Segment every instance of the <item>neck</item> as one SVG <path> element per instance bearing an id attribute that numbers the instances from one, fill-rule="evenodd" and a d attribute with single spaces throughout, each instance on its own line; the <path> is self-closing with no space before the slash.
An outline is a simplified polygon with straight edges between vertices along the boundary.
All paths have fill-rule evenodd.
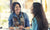
<path id="1" fill-rule="evenodd" d="M 20 13 L 16 13 L 17 17 Z"/>
<path id="2" fill-rule="evenodd" d="M 18 15 L 19 15 L 19 13 L 15 14 Z"/>

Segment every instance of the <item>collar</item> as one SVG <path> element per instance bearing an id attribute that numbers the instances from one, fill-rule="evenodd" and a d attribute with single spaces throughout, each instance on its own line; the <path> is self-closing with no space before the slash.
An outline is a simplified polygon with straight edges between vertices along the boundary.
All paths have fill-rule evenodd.
<path id="1" fill-rule="evenodd" d="M 23 16 L 22 15 L 21 11 L 19 14 L 19 17 Z M 16 13 L 13 13 L 13 16 L 17 17 Z"/>

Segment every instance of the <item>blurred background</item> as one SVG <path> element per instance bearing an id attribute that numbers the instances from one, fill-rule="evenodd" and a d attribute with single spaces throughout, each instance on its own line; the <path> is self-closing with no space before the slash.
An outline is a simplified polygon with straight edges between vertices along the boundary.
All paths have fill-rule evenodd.
<path id="1" fill-rule="evenodd" d="M 19 2 L 21 5 L 21 11 L 27 13 L 27 14 L 29 18 L 30 23 L 31 25 L 32 20 L 32 16 L 30 12 L 30 7 L 31 7 L 33 2 L 38 2 L 42 4 L 43 6 L 43 8 L 45 12 L 49 26 L 50 29 L 50 0 L 0 0 L 0 27 L 4 29 L 4 28 L 8 28 L 8 19 L 11 12 L 11 8 L 10 8 L 12 3 L 15 2 Z M 30 27 L 31 27 L 31 26 L 30 25 Z"/>

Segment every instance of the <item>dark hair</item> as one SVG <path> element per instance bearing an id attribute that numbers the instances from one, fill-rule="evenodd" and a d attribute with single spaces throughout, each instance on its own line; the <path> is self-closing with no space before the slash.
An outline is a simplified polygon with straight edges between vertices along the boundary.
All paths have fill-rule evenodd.
<path id="1" fill-rule="evenodd" d="M 20 8 L 21 8 L 21 7 L 20 3 L 16 2 L 12 3 L 11 9 L 14 13 L 16 11 L 14 9 L 16 4 L 18 4 Z"/>
<path id="2" fill-rule="evenodd" d="M 39 30 L 48 30 L 48 24 L 45 14 L 43 9 L 42 4 L 38 3 L 39 2 L 34 2 L 33 5 L 33 11 L 34 17 L 36 17 L 38 25 Z"/>

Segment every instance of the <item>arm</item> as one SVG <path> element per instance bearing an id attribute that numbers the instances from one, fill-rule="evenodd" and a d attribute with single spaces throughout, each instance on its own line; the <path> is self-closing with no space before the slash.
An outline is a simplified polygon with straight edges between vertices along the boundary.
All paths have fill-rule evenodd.
<path id="1" fill-rule="evenodd" d="M 12 24 L 13 24 L 12 19 L 12 13 L 9 17 L 8 22 L 9 20 L 9 29 L 13 29 Z"/>
<path id="2" fill-rule="evenodd" d="M 25 17 L 26 29 L 30 29 L 29 20 L 28 16 L 29 15 L 25 14 Z"/>

